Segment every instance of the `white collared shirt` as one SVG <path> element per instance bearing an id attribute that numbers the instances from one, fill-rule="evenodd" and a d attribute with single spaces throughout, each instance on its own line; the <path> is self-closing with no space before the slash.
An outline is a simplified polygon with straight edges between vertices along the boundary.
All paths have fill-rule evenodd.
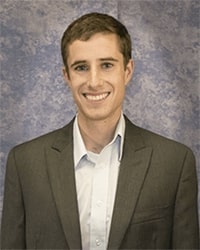
<path id="1" fill-rule="evenodd" d="M 77 195 L 82 242 L 82 250 L 105 250 L 107 247 L 110 229 L 115 196 L 118 176 L 120 163 L 122 157 L 125 128 L 125 120 L 123 114 L 122 114 L 118 123 L 113 140 L 102 150 L 100 154 L 89 152 L 86 149 L 79 129 L 77 117 L 74 122 L 73 132 L 74 144 L 74 157 L 75 171 Z"/>

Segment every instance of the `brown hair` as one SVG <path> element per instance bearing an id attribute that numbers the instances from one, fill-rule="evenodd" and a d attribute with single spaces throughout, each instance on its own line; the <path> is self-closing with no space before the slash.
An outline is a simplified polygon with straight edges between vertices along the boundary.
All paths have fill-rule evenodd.
<path id="1" fill-rule="evenodd" d="M 82 16 L 70 24 L 64 33 L 61 42 L 61 52 L 64 64 L 68 73 L 68 67 L 67 63 L 68 51 L 69 45 L 73 43 L 76 40 L 88 41 L 94 34 L 99 33 L 112 34 L 116 34 L 118 38 L 120 51 L 123 54 L 125 67 L 131 58 L 131 39 L 129 34 L 125 26 L 112 16 L 106 14 L 98 13 L 90 13 Z"/>

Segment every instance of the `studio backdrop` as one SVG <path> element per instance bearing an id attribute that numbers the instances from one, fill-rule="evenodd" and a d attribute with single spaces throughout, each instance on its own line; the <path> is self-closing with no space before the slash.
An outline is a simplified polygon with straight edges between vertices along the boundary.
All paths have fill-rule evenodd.
<path id="1" fill-rule="evenodd" d="M 65 84 L 62 74 L 62 62 L 60 54 L 60 42 L 63 32 L 70 23 L 79 16 L 89 12 L 98 12 L 107 13 L 117 18 L 127 26 L 133 41 L 132 52 L 135 63 L 135 72 L 132 80 L 128 87 L 124 104 L 124 112 L 135 124 L 185 144 L 193 149 L 197 162 L 197 171 L 200 180 L 200 135 L 199 58 L 199 24 L 200 4 L 199 0 L 81 0 L 0 0 L 1 18 L 0 34 L 1 38 L 0 70 L 1 76 L 1 101 L 0 110 L 1 142 L 0 155 L 1 159 L 0 174 L 0 214 L 2 209 L 4 179 L 6 167 L 6 161 L 8 153 L 13 146 L 63 126 L 70 121 L 77 111 L 69 89 Z"/>

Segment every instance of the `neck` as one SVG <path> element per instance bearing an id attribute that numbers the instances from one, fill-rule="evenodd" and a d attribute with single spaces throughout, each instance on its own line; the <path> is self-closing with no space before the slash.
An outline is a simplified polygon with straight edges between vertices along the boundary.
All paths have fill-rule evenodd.
<path id="1" fill-rule="evenodd" d="M 96 153 L 100 153 L 103 148 L 110 142 L 112 141 L 121 114 L 120 114 L 116 117 L 110 117 L 109 119 L 101 120 L 95 120 L 83 119 L 79 114 L 78 117 L 78 121 L 79 127 L 85 146 L 87 150 Z"/>

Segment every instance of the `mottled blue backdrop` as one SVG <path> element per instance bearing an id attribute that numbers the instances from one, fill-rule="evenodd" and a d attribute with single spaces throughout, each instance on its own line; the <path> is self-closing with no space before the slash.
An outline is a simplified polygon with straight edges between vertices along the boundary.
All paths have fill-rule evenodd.
<path id="1" fill-rule="evenodd" d="M 62 73 L 62 62 L 60 54 L 60 40 L 63 32 L 70 22 L 84 13 L 95 11 L 107 13 L 116 17 L 124 23 L 130 31 L 133 41 L 133 56 L 135 60 L 135 74 L 127 90 L 127 95 L 124 104 L 124 111 L 134 123 L 158 133 L 181 142 L 192 148 L 196 156 L 198 174 L 200 180 L 200 118 L 199 75 L 199 23 L 200 5 L 198 0 L 91 0 L 33 0 L 0 0 L 1 18 L 1 53 L 0 57 L 1 75 L 1 146 L 0 155 L 1 159 L 0 178 L 0 212 L 2 208 L 3 188 L 5 169 L 5 164 L 8 152 L 15 145 L 65 125 L 74 115 L 76 111 L 71 95 L 63 80 Z"/>

